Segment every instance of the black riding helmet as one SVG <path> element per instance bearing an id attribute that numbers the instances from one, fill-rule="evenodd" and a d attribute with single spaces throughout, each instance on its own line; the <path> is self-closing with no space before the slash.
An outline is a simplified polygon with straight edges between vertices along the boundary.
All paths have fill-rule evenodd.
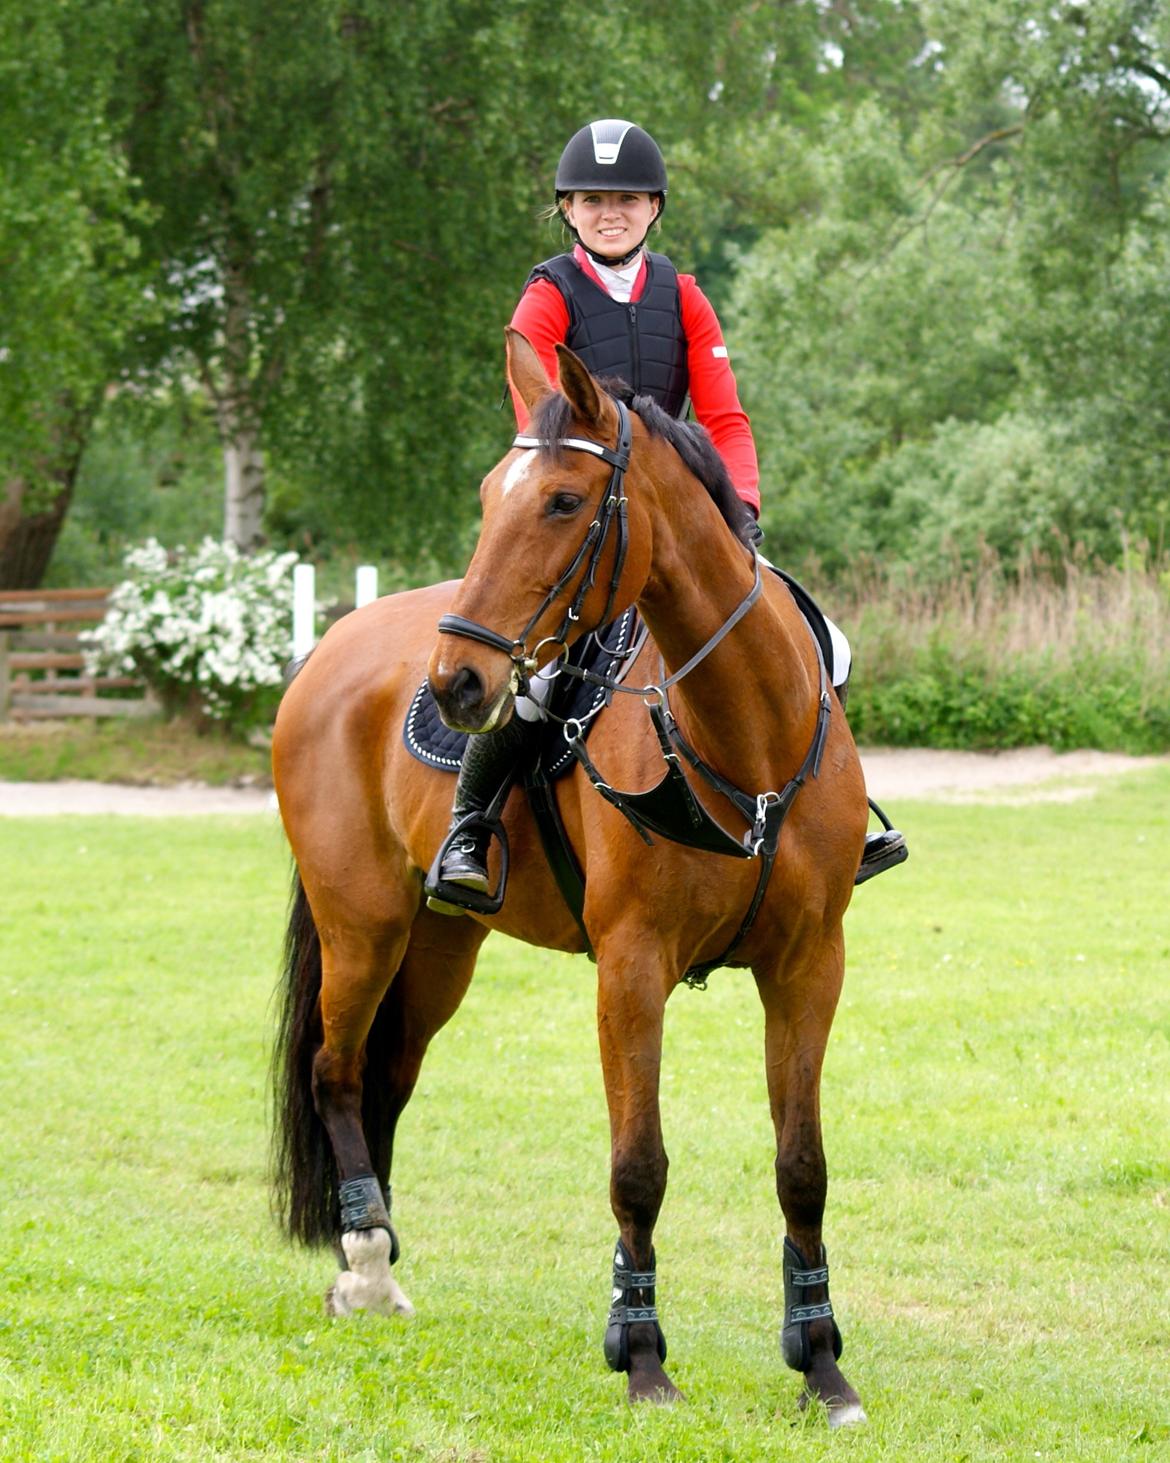
<path id="1" fill-rule="evenodd" d="M 656 221 L 661 216 L 666 206 L 667 174 L 661 151 L 651 136 L 636 124 L 620 119 L 602 119 L 587 125 L 574 134 L 562 152 L 555 176 L 555 194 L 558 205 L 565 196 L 575 191 L 645 192 L 657 197 L 659 205 Z M 631 259 L 642 246 L 644 240 L 624 258 Z M 608 260 L 604 263 L 619 264 L 626 261 Z"/>

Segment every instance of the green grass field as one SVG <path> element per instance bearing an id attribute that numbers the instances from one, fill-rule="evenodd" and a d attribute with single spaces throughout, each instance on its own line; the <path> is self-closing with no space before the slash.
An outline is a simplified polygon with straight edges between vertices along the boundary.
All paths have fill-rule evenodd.
<path id="1" fill-rule="evenodd" d="M 630 1410 L 601 1353 L 614 1225 L 608 1209 L 607 1135 L 593 1024 L 594 976 L 589 963 L 491 940 L 465 1006 L 437 1041 L 400 1131 L 394 1209 L 405 1252 L 396 1273 L 420 1311 L 414 1322 L 326 1321 L 320 1302 L 334 1262 L 288 1249 L 268 1218 L 265 1060 L 288 873 L 280 832 L 269 820 L 0 819 L 0 1070 L 3 1302 L 0 1312 L 0 1458 L 25 1460 L 314 1459 L 360 1460 L 795 1459 L 1156 1459 L 1170 1455 L 1170 924 L 1166 905 L 1170 772 L 1158 769 L 1103 788 L 1092 800 L 1013 807 L 898 806 L 913 861 L 859 891 L 849 918 L 850 964 L 823 1085 L 831 1200 L 825 1224 L 848 1374 L 866 1401 L 869 1426 L 840 1435 L 795 1408 L 799 1381 L 779 1360 L 781 1223 L 774 1197 L 758 1003 L 746 973 L 719 972 L 706 993 L 678 992 L 668 1015 L 663 1118 L 673 1170 L 657 1237 L 662 1315 L 685 1407 Z"/>

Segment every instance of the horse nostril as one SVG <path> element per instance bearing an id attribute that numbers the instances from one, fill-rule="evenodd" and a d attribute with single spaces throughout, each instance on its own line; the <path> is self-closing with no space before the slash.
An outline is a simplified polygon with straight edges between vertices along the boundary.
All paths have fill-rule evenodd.
<path id="1" fill-rule="evenodd" d="M 477 707 L 482 701 L 484 693 L 483 684 L 477 672 L 469 666 L 463 666 L 457 671 L 448 688 L 448 698 L 451 704 L 464 711 Z"/>

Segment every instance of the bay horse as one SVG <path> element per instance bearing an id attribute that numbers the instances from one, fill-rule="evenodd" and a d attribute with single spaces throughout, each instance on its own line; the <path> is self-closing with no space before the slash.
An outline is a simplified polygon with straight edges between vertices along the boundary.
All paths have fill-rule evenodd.
<path id="1" fill-rule="evenodd" d="M 283 697 L 273 736 L 274 785 L 296 865 L 275 1062 L 277 1194 L 291 1237 L 335 1246 L 342 1268 L 326 1299 L 330 1313 L 413 1311 L 390 1269 L 399 1247 L 390 1219 L 390 1173 L 395 1127 L 416 1083 L 429 1042 L 460 1006 L 488 931 L 596 958 L 600 1052 L 611 1127 L 611 1204 L 619 1230 L 604 1353 L 633 1400 L 675 1401 L 657 1309 L 653 1236 L 668 1177 L 658 1103 L 665 1001 L 690 971 L 722 962 L 751 968 L 763 1008 L 766 1076 L 776 1140 L 775 1183 L 784 1219 L 782 1357 L 805 1378 L 802 1403 L 819 1398 L 834 1426 L 864 1419 L 859 1398 L 838 1367 L 842 1339 L 831 1309 L 822 1227 L 827 1185 L 819 1106 L 821 1066 L 844 975 L 843 919 L 863 851 L 868 805 L 858 754 L 808 627 L 780 578 L 759 572 L 746 512 L 704 435 L 637 397 L 629 410 L 561 346 L 555 386 L 526 338 L 507 332 L 507 376 L 531 412 L 533 437 L 521 437 L 482 482 L 483 529 L 464 579 L 386 597 L 336 622 L 298 672 Z M 502 817 L 511 853 L 508 890 L 500 911 L 452 917 L 427 909 L 422 882 L 448 827 L 452 779 L 408 755 L 402 722 L 425 675 L 447 724 L 476 735 L 507 721 L 528 673 L 632 603 L 651 633 L 628 677 L 641 694 L 611 694 L 591 733 L 589 757 L 605 789 L 649 789 L 683 745 L 697 804 L 721 826 L 733 823 L 752 857 L 732 858 L 643 835 L 621 808 L 595 792 L 584 764 L 554 785 L 556 808 L 586 883 L 578 921 L 554 880 L 526 797 L 513 791 Z M 762 837 L 750 827 L 752 802 L 774 833 L 771 879 L 759 880 Z M 698 765 L 749 793 L 748 814 L 693 770 Z M 677 744 L 652 734 L 647 712 L 669 702 Z M 617 515 L 624 533 L 600 532 Z"/>

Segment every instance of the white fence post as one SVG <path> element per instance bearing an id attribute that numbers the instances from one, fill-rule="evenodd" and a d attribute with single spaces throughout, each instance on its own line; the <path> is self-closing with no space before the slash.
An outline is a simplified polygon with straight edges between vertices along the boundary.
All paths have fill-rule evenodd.
<path id="1" fill-rule="evenodd" d="M 355 608 L 360 608 L 376 599 L 378 595 L 378 571 L 375 565 L 361 565 L 356 568 Z"/>
<path id="2" fill-rule="evenodd" d="M 314 565 L 299 563 L 294 568 L 293 643 L 292 650 L 293 660 L 300 660 L 309 654 L 315 643 L 315 570 Z"/>

